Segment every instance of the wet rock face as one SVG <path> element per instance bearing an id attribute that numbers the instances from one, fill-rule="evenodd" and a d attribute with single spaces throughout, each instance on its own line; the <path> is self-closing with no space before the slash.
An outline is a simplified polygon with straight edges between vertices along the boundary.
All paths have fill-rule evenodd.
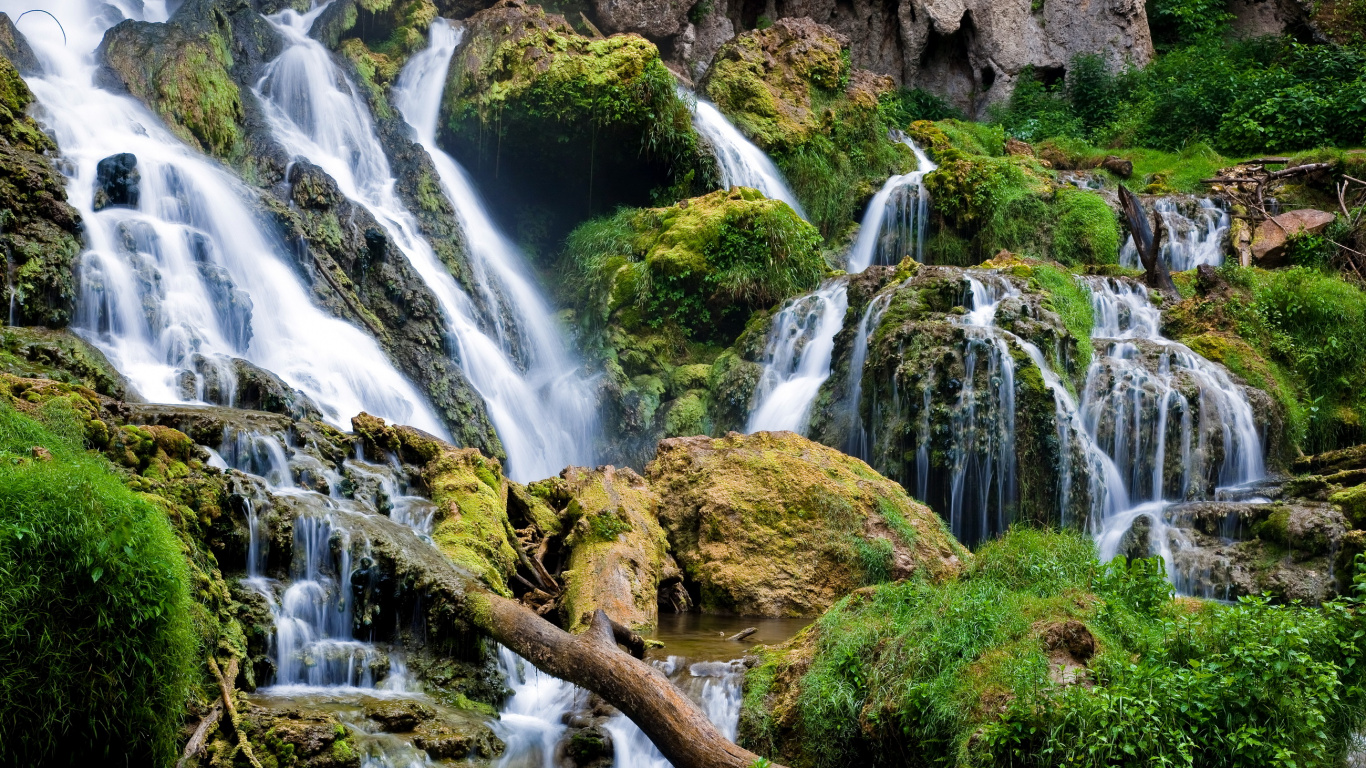
<path id="1" fill-rule="evenodd" d="M 137 207 L 140 195 L 140 173 L 138 169 L 136 156 L 130 153 L 122 153 L 101 159 L 97 165 L 94 198 L 94 209 L 98 211 L 113 206 Z"/>
<path id="2" fill-rule="evenodd" d="M 949 535 L 935 513 L 909 498 L 900 486 L 876 474 L 863 462 L 789 432 L 763 432 L 752 435 L 730 434 L 720 440 L 701 436 L 661 441 L 656 460 L 647 467 L 646 477 L 664 502 L 659 513 L 674 555 L 699 598 L 702 611 L 761 616 L 806 616 L 818 613 L 843 595 L 864 584 L 904 578 L 915 572 L 935 580 L 956 575 L 970 555 Z"/>

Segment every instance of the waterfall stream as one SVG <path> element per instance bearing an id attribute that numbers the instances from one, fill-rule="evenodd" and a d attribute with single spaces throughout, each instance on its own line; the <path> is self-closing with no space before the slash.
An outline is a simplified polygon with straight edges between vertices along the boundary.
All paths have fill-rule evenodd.
<path id="1" fill-rule="evenodd" d="M 901 136 L 897 139 L 911 149 L 917 159 L 917 169 L 909 173 L 890 177 L 869 203 L 860 225 L 858 236 L 848 258 L 848 272 L 858 273 L 875 264 L 883 265 L 896 264 L 907 256 L 921 261 L 929 223 L 929 195 L 923 183 L 923 177 L 938 167 L 909 137 Z"/>
<path id="2" fill-rule="evenodd" d="M 447 433 L 418 390 L 393 367 L 372 337 L 317 308 L 284 256 L 286 246 L 252 212 L 252 191 L 161 127 L 161 120 L 132 99 L 97 87 L 94 53 L 109 22 L 95 1 L 61 0 L 48 5 L 64 21 L 66 34 L 47 17 L 34 14 L 24 19 L 23 31 L 43 63 L 44 74 L 27 80 L 39 103 L 38 117 L 53 134 L 62 152 L 70 202 L 82 213 L 86 251 L 81 255 L 79 300 L 73 327 L 103 351 L 145 400 L 168 403 L 197 402 L 203 395 L 205 370 L 227 372 L 235 356 L 272 372 L 313 399 L 335 425 L 349 427 L 349 418 L 362 410 L 443 435 Z M 95 168 L 101 159 L 122 153 L 135 154 L 141 179 L 137 205 L 94 209 Z M 6 1 L 0 7 L 14 19 L 31 5 Z M 164 20 L 154 5 L 148 4 L 149 21 Z"/>
<path id="3" fill-rule="evenodd" d="M 814 293 L 790 301 L 773 318 L 763 359 L 764 369 L 754 394 L 754 403 L 746 428 L 746 432 L 788 430 L 805 434 L 813 402 L 830 373 L 835 337 L 842 328 L 847 307 L 847 285 L 844 280 L 834 279 L 827 282 Z"/>
<path id="4" fill-rule="evenodd" d="M 1194 201 L 1194 210 L 1188 204 L 1185 211 L 1177 198 L 1164 197 L 1155 201 L 1153 208 L 1162 221 L 1166 233 L 1160 254 L 1172 272 L 1190 270 L 1202 265 L 1218 266 L 1223 263 L 1223 240 L 1231 225 L 1230 214 L 1207 198 Z M 1140 257 L 1131 234 L 1120 251 L 1120 265 L 1128 268 L 1141 269 Z"/>
<path id="5" fill-rule="evenodd" d="M 681 91 L 680 96 L 694 99 L 693 126 L 711 145 L 721 171 L 723 188 L 738 186 L 756 188 L 768 198 L 784 201 L 802 217 L 807 217 L 796 197 L 770 158 L 749 140 L 711 103 Z"/>
<path id="6" fill-rule="evenodd" d="M 286 40 L 283 52 L 269 64 L 256 88 L 275 136 L 291 155 L 308 159 L 332 175 L 346 196 L 369 209 L 439 300 L 456 347 L 455 356 L 471 385 L 481 395 L 508 456 L 508 476 L 528 481 L 552 475 L 568 464 L 592 462 L 592 417 L 586 389 L 576 376 L 543 303 L 519 268 L 520 258 L 490 223 L 459 166 L 439 151 L 433 153 L 445 191 L 459 210 L 471 251 L 471 266 L 495 310 L 484 316 L 420 233 L 416 219 L 397 197 L 395 180 L 366 104 L 356 87 L 335 65 L 328 50 L 307 34 L 326 2 L 303 15 L 289 9 L 267 18 Z M 416 126 L 420 139 L 434 147 L 435 114 L 445 69 L 456 43 L 454 32 L 445 24 L 435 24 L 432 47 L 411 62 L 396 93 L 406 117 Z M 523 334 L 529 343 L 519 346 L 513 339 Z"/>

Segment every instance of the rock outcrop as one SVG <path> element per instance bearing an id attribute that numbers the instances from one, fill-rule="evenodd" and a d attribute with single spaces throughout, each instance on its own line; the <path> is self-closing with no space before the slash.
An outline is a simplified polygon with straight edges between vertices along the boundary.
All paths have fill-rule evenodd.
<path id="1" fill-rule="evenodd" d="M 1261 222 L 1254 231 L 1251 247 L 1252 257 L 1256 265 L 1265 268 L 1273 268 L 1285 265 L 1286 245 L 1290 239 L 1298 235 L 1320 233 L 1335 220 L 1335 214 L 1311 209 L 1301 209 L 1287 212 Z"/>
<path id="2" fill-rule="evenodd" d="M 954 577 L 971 555 L 948 534 L 940 518 L 862 462 L 794 434 L 761 432 L 753 435 L 730 434 L 723 438 L 694 437 L 664 440 L 645 474 L 663 502 L 659 516 L 687 581 L 696 586 L 702 611 L 762 616 L 809 616 L 822 611 L 843 595 L 863 585 L 918 575 L 932 581 Z"/>

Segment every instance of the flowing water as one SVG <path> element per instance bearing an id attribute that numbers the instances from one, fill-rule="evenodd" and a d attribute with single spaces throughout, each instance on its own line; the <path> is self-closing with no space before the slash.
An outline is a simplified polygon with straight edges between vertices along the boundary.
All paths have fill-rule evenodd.
<path id="1" fill-rule="evenodd" d="M 869 341 L 879 325 L 895 293 L 894 289 L 884 291 L 870 300 L 858 324 L 850 355 L 846 385 L 845 416 L 847 432 L 843 451 L 867 462 L 872 454 L 871 436 L 862 416 L 861 409 L 863 369 L 867 359 Z"/>
<path id="2" fill-rule="evenodd" d="M 443 187 L 459 209 L 471 250 L 470 262 L 497 311 L 483 314 L 452 276 L 420 232 L 417 221 L 396 195 L 395 179 L 362 95 L 334 63 L 327 49 L 307 34 L 325 3 L 302 15 L 290 9 L 267 18 L 286 40 L 283 52 L 268 65 L 256 89 L 275 137 L 292 156 L 306 158 L 330 174 L 347 197 L 368 208 L 439 300 L 455 345 L 454 355 L 470 383 L 483 399 L 508 457 L 507 474 L 517 480 L 531 480 L 550 476 L 569 464 L 592 464 L 592 419 L 582 384 L 576 378 L 546 310 L 519 268 L 520 259 L 488 220 L 459 167 L 438 151 Z M 429 51 L 411 62 L 395 95 L 424 141 L 434 144 L 435 110 L 444 70 L 457 41 L 446 24 L 437 24 Z M 524 336 L 529 343 L 522 345 L 513 340 Z"/>
<path id="3" fill-rule="evenodd" d="M 746 432 L 788 430 L 805 434 L 813 404 L 823 383 L 829 377 L 835 337 L 842 328 L 847 307 L 847 285 L 844 280 L 836 279 L 827 282 L 814 293 L 792 300 L 774 316 L 762 362 L 764 369 L 754 393 L 754 403 L 746 428 Z"/>
<path id="4" fill-rule="evenodd" d="M 374 340 L 358 329 L 317 309 L 288 261 L 286 247 L 252 210 L 252 192 L 217 165 L 188 147 L 162 127 L 160 120 L 133 99 L 98 88 L 93 54 L 109 21 L 97 2 L 58 0 L 45 6 L 64 21 L 66 35 L 47 15 L 29 14 L 20 27 L 42 61 L 45 73 L 27 80 L 38 101 L 37 116 L 56 139 L 62 153 L 70 203 L 82 213 L 85 251 L 80 259 L 78 306 L 73 326 L 104 352 L 146 401 L 170 403 L 197 402 L 204 393 L 204 372 L 228 373 L 232 357 L 244 358 L 307 394 L 335 425 L 349 426 L 349 418 L 362 410 L 443 435 L 447 433 L 419 391 L 392 366 Z M 97 162 L 118 153 L 134 153 L 141 178 L 138 205 L 93 210 Z M 0 7 L 13 18 L 33 5 L 6 1 Z M 149 2 L 144 10 L 150 21 L 164 20 L 165 8 Z M 126 12 L 138 19 L 143 11 L 129 7 Z"/>
<path id="5" fill-rule="evenodd" d="M 1180 199 L 1165 197 L 1154 202 L 1154 209 L 1161 218 L 1165 231 L 1161 254 L 1171 271 L 1186 271 L 1202 265 L 1218 266 L 1223 263 L 1223 240 L 1231 225 L 1231 215 L 1210 199 L 1198 199 L 1194 210 L 1182 205 Z M 1142 266 L 1132 235 L 1120 251 L 1120 265 L 1140 270 Z"/>
<path id="6" fill-rule="evenodd" d="M 710 102 L 681 91 L 681 97 L 694 99 L 693 116 L 693 127 L 705 138 L 712 148 L 721 170 L 723 189 L 735 186 L 751 187 L 760 191 L 767 197 L 784 201 L 802 217 L 807 218 L 799 202 L 770 158 L 749 140 Z"/>
<path id="7" fill-rule="evenodd" d="M 860 226 L 858 237 L 850 253 L 848 267 L 849 273 L 859 273 L 873 265 L 895 265 L 908 256 L 921 262 L 929 223 L 929 194 L 923 183 L 924 176 L 938 167 L 909 137 L 902 136 L 897 139 L 911 149 L 917 161 L 917 169 L 909 173 L 890 177 L 869 203 Z"/>

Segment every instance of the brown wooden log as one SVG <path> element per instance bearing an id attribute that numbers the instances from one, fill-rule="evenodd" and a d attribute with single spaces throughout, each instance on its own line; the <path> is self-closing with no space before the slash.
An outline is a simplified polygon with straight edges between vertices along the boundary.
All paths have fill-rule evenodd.
<path id="1" fill-rule="evenodd" d="M 587 631 L 577 636 L 558 629 L 514 601 L 480 590 L 478 595 L 467 593 L 466 616 L 492 637 L 546 673 L 593 691 L 617 708 L 645 732 L 660 751 L 676 768 L 751 768 L 761 757 L 739 747 L 720 734 L 698 707 L 653 666 L 620 650 L 616 644 L 624 629 L 600 610 L 596 611 Z"/>
<path id="2" fill-rule="evenodd" d="M 188 742 L 175 768 L 183 768 L 189 760 L 199 755 L 204 749 L 208 735 L 219 719 L 223 711 L 222 701 L 215 703 L 208 714 L 202 719 Z"/>
<path id="3" fill-rule="evenodd" d="M 219 684 L 223 702 L 226 708 L 230 722 L 237 736 L 237 745 L 243 754 L 247 757 L 253 768 L 262 768 L 261 764 L 255 755 L 249 740 L 240 727 L 240 718 L 237 712 L 233 698 L 233 686 L 238 670 L 238 660 L 235 656 L 230 659 L 226 673 L 221 670 L 215 659 L 211 654 L 208 658 L 208 664 Z"/>
<path id="4" fill-rule="evenodd" d="M 757 632 L 757 627 L 751 627 L 745 629 L 738 633 L 727 638 L 727 641 L 732 641 L 736 642 L 743 641 L 744 639 Z"/>
<path id="5" fill-rule="evenodd" d="M 1330 169 L 1332 165 L 1328 163 L 1312 163 L 1298 166 L 1297 166 L 1270 173 L 1269 178 L 1273 180 L 1286 178 L 1299 175 Z"/>
<path id="6" fill-rule="evenodd" d="M 1136 195 L 1126 187 L 1120 185 L 1120 201 L 1131 233 L 1145 269 L 1146 284 L 1173 299 L 1179 301 L 1179 294 L 1164 261 L 1160 257 L 1159 246 L 1162 222 L 1160 216 L 1156 217 L 1158 230 L 1156 236 L 1150 227 L 1146 213 Z"/>

